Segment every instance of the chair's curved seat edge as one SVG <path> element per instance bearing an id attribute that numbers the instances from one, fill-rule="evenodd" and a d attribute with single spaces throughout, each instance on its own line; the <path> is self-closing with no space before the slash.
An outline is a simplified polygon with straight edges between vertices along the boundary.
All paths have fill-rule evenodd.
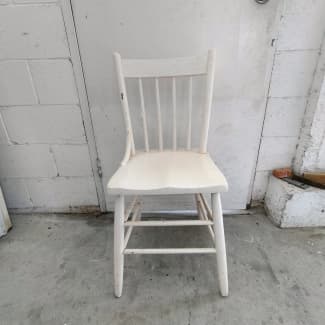
<path id="1" fill-rule="evenodd" d="M 158 188 L 152 189 L 140 189 L 112 188 L 107 185 L 107 193 L 110 195 L 164 195 L 181 194 L 185 194 L 208 193 L 219 193 L 228 191 L 228 185 L 213 186 L 207 187 L 185 188 L 164 188 L 156 189 Z"/>
<path id="2" fill-rule="evenodd" d="M 158 195 L 208 193 L 226 192 L 228 189 L 228 184 L 226 179 L 215 163 L 214 163 L 209 154 L 190 151 L 160 151 L 156 152 L 140 153 L 134 156 L 124 165 L 120 166 L 108 182 L 107 187 L 107 192 L 111 195 L 126 194 Z"/>

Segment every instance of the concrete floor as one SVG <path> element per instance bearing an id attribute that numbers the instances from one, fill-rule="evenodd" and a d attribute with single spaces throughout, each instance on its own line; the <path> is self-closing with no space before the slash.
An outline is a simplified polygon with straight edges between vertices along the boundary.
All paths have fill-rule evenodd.
<path id="1" fill-rule="evenodd" d="M 325 324 L 325 229 L 299 229 L 281 230 L 272 225 L 261 211 L 251 216 L 226 216 L 225 220 L 230 286 L 230 297 L 221 299 L 217 290 L 215 257 L 211 255 L 126 256 L 124 293 L 121 299 L 113 298 L 113 231 L 111 215 L 97 217 L 82 215 L 15 215 L 12 219 L 15 228 L 5 237 L 0 239 L 0 325 L 33 324 L 68 324 L 142 324 L 201 324 L 288 324 Z M 146 247 L 165 243 L 175 247 L 195 245 L 195 238 L 202 246 L 211 244 L 206 228 L 189 228 L 184 229 L 137 229 L 129 245 Z"/>

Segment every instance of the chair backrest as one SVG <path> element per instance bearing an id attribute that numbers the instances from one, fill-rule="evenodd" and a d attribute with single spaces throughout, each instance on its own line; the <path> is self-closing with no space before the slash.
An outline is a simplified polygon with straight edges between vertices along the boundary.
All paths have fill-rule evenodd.
<path id="1" fill-rule="evenodd" d="M 137 79 L 140 102 L 140 108 L 144 141 L 144 150 L 149 152 L 152 148 L 148 132 L 148 125 L 143 83 L 144 78 L 149 78 L 154 80 L 154 86 L 156 113 L 157 122 L 156 126 L 158 139 L 158 150 L 165 150 L 163 132 L 160 92 L 160 78 L 171 78 L 172 118 L 172 150 L 180 149 L 177 142 L 177 133 L 178 125 L 177 121 L 176 78 L 187 78 L 188 95 L 187 99 L 187 131 L 186 148 L 191 151 L 192 147 L 191 139 L 192 137 L 193 82 L 193 78 L 199 76 L 204 76 L 205 81 L 204 100 L 203 106 L 197 109 L 202 109 L 202 123 L 200 135 L 199 151 L 203 153 L 207 151 L 207 147 L 208 133 L 213 93 L 216 51 L 215 49 L 210 49 L 207 54 L 203 56 L 167 59 L 138 60 L 140 59 L 122 59 L 118 53 L 114 53 L 120 96 L 127 132 L 131 140 L 131 154 L 135 153 L 134 131 L 132 125 L 126 83 L 125 79 L 130 78 Z"/>

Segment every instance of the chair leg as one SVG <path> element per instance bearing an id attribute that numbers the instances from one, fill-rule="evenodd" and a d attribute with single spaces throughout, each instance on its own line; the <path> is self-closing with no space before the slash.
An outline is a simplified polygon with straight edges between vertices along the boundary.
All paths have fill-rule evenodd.
<path id="1" fill-rule="evenodd" d="M 124 196 L 119 195 L 115 202 L 114 228 L 114 282 L 115 296 L 119 298 L 122 294 L 123 282 L 124 256 L 123 252 L 124 246 Z"/>
<path id="2" fill-rule="evenodd" d="M 212 203 L 212 212 L 214 224 L 215 242 L 216 249 L 217 253 L 217 264 L 218 272 L 219 286 L 220 292 L 222 296 L 228 296 L 228 285 L 227 262 L 224 231 L 222 209 L 221 202 L 219 193 L 214 193 L 211 195 Z"/>

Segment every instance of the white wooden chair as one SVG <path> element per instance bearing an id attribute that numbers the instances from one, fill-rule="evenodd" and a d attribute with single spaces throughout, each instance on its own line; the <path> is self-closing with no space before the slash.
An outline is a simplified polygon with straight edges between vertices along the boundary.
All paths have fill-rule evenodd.
<path id="1" fill-rule="evenodd" d="M 220 192 L 227 191 L 228 187 L 226 179 L 210 157 L 207 151 L 208 132 L 213 91 L 216 50 L 209 50 L 206 56 L 152 60 L 136 60 L 122 59 L 118 53 L 114 53 L 121 102 L 127 131 L 126 151 L 120 166 L 108 183 L 108 194 L 117 196 L 115 204 L 114 239 L 114 263 L 115 293 L 116 297 L 120 297 L 122 293 L 123 281 L 124 255 L 129 254 L 143 254 L 212 253 L 216 254 L 219 280 L 219 288 L 222 296 L 228 296 L 228 281 L 223 219 Z M 193 226 L 199 226 L 206 225 L 216 247 L 210 248 L 180 248 L 158 249 L 130 249 L 126 247 L 134 226 Z M 192 194 L 196 198 L 199 220 L 185 220 L 141 221 L 140 203 L 138 199 L 139 195 L 170 195 L 173 194 Z M 136 78 L 138 83 L 144 138 L 144 151 L 136 151 L 126 88 L 125 78 Z M 204 76 L 205 82 L 205 97 L 202 109 L 203 119 L 199 148 L 193 149 L 191 144 L 192 124 L 192 107 L 193 79 L 198 76 Z M 178 78 L 188 77 L 188 90 L 187 105 L 188 109 L 187 138 L 186 148 L 180 149 L 177 142 L 177 122 L 176 80 Z M 158 142 L 157 150 L 152 150 L 149 140 L 143 85 L 143 78 L 150 78 L 154 81 L 155 89 Z M 171 83 L 172 115 L 172 149 L 165 148 L 164 143 L 159 82 L 160 78 L 170 78 Z M 125 209 L 125 195 L 135 196 L 129 208 Z M 202 193 L 211 193 L 212 209 L 208 204 Z"/>

